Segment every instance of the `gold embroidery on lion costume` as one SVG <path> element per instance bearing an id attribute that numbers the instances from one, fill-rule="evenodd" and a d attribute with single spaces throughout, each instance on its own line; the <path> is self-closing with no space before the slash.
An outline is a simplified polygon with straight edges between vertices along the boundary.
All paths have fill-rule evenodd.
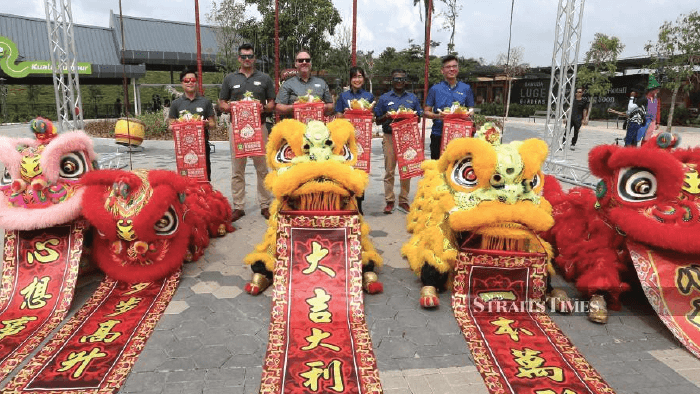
<path id="1" fill-rule="evenodd" d="M 285 119 L 272 128 L 266 148 L 267 163 L 271 170 L 264 181 L 275 197 L 270 209 L 271 214 L 263 241 L 243 260 L 254 272 L 252 280 L 246 285 L 245 290 L 252 295 L 257 295 L 269 286 L 276 261 L 277 217 L 280 211 L 357 211 L 356 196 L 362 195 L 368 182 L 368 174 L 353 167 L 357 159 L 357 148 L 354 128 L 350 122 L 344 119 L 337 119 L 327 124 L 317 121 L 311 121 L 306 125 L 296 120 Z M 383 262 L 368 237 L 369 227 L 363 220 L 361 228 L 361 240 L 363 271 L 363 288 L 369 293 L 378 293 L 384 289 L 373 270 Z"/>

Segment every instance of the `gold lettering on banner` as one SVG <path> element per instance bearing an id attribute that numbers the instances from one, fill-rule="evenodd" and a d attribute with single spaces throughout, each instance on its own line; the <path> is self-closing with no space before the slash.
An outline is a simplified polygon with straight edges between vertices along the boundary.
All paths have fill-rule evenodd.
<path id="1" fill-rule="evenodd" d="M 691 301 L 691 306 L 693 306 L 694 310 L 686 316 L 687 320 L 692 324 L 699 328 L 700 328 L 700 297 L 698 297 Z"/>
<path id="2" fill-rule="evenodd" d="M 546 377 L 557 382 L 563 382 L 563 372 L 561 368 L 557 367 L 551 367 L 543 366 L 545 359 L 537 356 L 542 352 L 533 350 L 525 347 L 523 350 L 511 349 L 511 352 L 515 357 L 514 361 L 522 367 L 518 368 L 519 373 L 515 375 L 518 377 L 532 379 L 538 377 Z"/>
<path id="3" fill-rule="evenodd" d="M 334 270 L 328 267 L 319 264 L 319 262 L 329 254 L 329 250 L 327 248 L 323 248 L 319 242 L 313 241 L 312 244 L 312 252 L 304 257 L 309 265 L 306 269 L 302 270 L 302 273 L 308 275 L 314 272 L 318 269 L 325 273 L 333 279 L 336 275 Z"/>
<path id="4" fill-rule="evenodd" d="M 6 337 L 18 334 L 25 329 L 28 322 L 37 320 L 37 316 L 23 316 L 16 319 L 2 321 L 3 326 L 0 330 L 0 341 Z"/>
<path id="5" fill-rule="evenodd" d="M 46 305 L 46 300 L 52 298 L 52 295 L 46 293 L 50 279 L 51 278 L 47 276 L 39 279 L 35 276 L 30 284 L 20 291 L 20 295 L 24 296 L 24 300 L 21 305 L 20 309 L 40 309 Z"/>
<path id="6" fill-rule="evenodd" d="M 81 377 L 88 365 L 93 359 L 98 358 L 107 357 L 106 353 L 101 352 L 99 348 L 94 348 L 88 353 L 87 351 L 73 352 L 70 353 L 65 361 L 61 361 L 61 368 L 56 371 L 61 372 L 69 371 L 78 365 L 78 368 L 72 373 L 72 377 L 77 379 Z"/>
<path id="7" fill-rule="evenodd" d="M 311 306 L 309 314 L 309 318 L 312 322 L 317 323 L 328 323 L 332 322 L 332 316 L 328 309 L 328 302 L 331 298 L 324 289 L 318 288 L 314 289 L 315 296 L 307 299 L 306 300 L 307 304 Z"/>
<path id="8" fill-rule="evenodd" d="M 344 384 L 341 371 L 342 363 L 340 360 L 332 360 L 325 369 L 323 361 L 315 361 L 304 363 L 310 368 L 305 372 L 300 373 L 300 376 L 306 379 L 302 386 L 309 388 L 314 392 L 318 392 L 319 388 L 319 380 L 321 377 L 325 380 L 330 380 L 333 385 L 327 389 L 340 393 L 344 391 Z"/>
<path id="9" fill-rule="evenodd" d="M 110 343 L 117 339 L 118 337 L 122 335 L 120 332 L 113 332 L 111 331 L 117 323 L 121 323 L 121 320 L 109 320 L 104 322 L 99 323 L 99 327 L 93 334 L 84 336 L 80 338 L 79 342 L 84 343 L 88 342 L 90 343 L 99 342 Z"/>
<path id="10" fill-rule="evenodd" d="M 691 293 L 694 289 L 700 292 L 700 266 L 695 264 L 692 265 L 678 268 L 676 274 L 676 284 L 679 290 L 683 295 L 687 295 Z"/>
<path id="11" fill-rule="evenodd" d="M 135 283 L 131 285 L 131 290 L 127 292 L 124 293 L 124 295 L 131 295 L 141 291 L 148 287 L 150 284 L 150 282 L 144 282 L 140 283 Z"/>
<path id="12" fill-rule="evenodd" d="M 575 391 L 570 389 L 564 389 L 561 393 L 557 393 L 555 390 L 551 389 L 546 389 L 542 390 L 535 390 L 535 394 L 577 394 L 579 393 Z"/>
<path id="13" fill-rule="evenodd" d="M 535 336 L 530 330 L 523 328 L 514 328 L 510 325 L 515 321 L 503 317 L 499 317 L 499 318 L 490 322 L 490 324 L 499 327 L 494 333 L 498 335 L 509 335 L 512 340 L 519 343 L 519 334 L 521 333 L 530 336 Z"/>
<path id="14" fill-rule="evenodd" d="M 325 347 L 332 350 L 337 352 L 340 351 L 340 347 L 331 344 L 323 343 L 322 341 L 330 337 L 331 333 L 322 330 L 317 328 L 312 328 L 312 332 L 310 336 L 304 337 L 310 345 L 300 348 L 303 350 L 310 350 L 314 349 L 319 346 Z"/>
<path id="15" fill-rule="evenodd" d="M 38 240 L 34 245 L 34 251 L 27 251 L 27 263 L 32 264 L 36 261 L 40 263 L 51 263 L 57 260 L 60 256 L 59 252 L 58 252 L 49 246 L 56 246 L 60 243 L 59 239 L 55 238 L 51 238 L 43 242 Z"/>
<path id="16" fill-rule="evenodd" d="M 108 317 L 113 317 L 127 312 L 137 307 L 142 299 L 137 297 L 131 297 L 128 301 L 119 301 L 115 308 L 115 312 L 112 313 L 106 316 Z"/>

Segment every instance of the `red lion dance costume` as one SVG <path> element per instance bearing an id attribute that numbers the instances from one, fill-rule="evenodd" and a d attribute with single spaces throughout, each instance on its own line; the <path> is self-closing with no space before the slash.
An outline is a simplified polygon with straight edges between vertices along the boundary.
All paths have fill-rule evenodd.
<path id="1" fill-rule="evenodd" d="M 700 148 L 678 149 L 679 138 L 669 133 L 660 133 L 638 149 L 606 145 L 596 147 L 589 153 L 589 165 L 592 173 L 601 179 L 595 191 L 583 188 L 575 188 L 565 195 L 556 182 L 548 182 L 544 192 L 545 196 L 553 205 L 555 221 L 551 234 L 559 253 L 555 262 L 583 295 L 591 297 L 590 319 L 601 324 L 607 321 L 607 304 L 612 309 L 620 309 L 619 295 L 630 289 L 630 283 L 638 277 L 647 296 L 659 316 L 687 348 L 700 358 L 700 266 L 696 263 L 700 248 L 700 178 L 697 170 L 700 165 Z"/>

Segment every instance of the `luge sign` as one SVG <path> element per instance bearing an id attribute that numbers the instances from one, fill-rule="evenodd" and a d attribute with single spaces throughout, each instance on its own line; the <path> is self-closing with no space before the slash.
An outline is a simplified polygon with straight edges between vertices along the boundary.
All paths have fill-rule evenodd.
<path id="1" fill-rule="evenodd" d="M 30 74 L 53 74 L 51 62 L 38 60 L 32 61 L 26 61 L 15 64 L 15 62 L 19 56 L 19 52 L 15 43 L 7 37 L 0 36 L 0 69 L 9 76 L 15 78 L 23 78 Z M 77 63 L 78 74 L 92 74 L 92 63 L 82 62 Z M 63 73 L 68 73 L 68 68 L 64 66 Z"/>

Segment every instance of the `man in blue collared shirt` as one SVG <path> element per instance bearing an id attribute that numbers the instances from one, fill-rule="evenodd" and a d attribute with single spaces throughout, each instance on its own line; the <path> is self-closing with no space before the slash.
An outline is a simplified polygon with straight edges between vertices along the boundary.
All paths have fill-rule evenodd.
<path id="1" fill-rule="evenodd" d="M 402 106 L 408 109 L 413 109 L 420 116 L 422 115 L 419 100 L 413 93 L 405 91 L 406 75 L 406 71 L 401 69 L 396 69 L 391 72 L 392 78 L 392 90 L 380 96 L 374 108 L 374 112 L 376 117 L 376 124 L 381 125 L 384 133 L 382 142 L 385 159 L 385 171 L 384 182 L 386 206 L 384 210 L 384 214 L 392 214 L 395 202 L 394 185 L 395 172 L 397 164 L 396 156 L 392 139 L 391 120 L 386 113 L 391 110 L 397 110 Z M 408 196 L 410 189 L 410 179 L 400 180 L 401 190 L 399 197 L 399 208 L 407 213 L 410 208 L 408 201 Z"/>
<path id="2" fill-rule="evenodd" d="M 431 87 L 428 93 L 426 104 L 424 109 L 426 118 L 433 119 L 430 148 L 431 154 L 431 159 L 435 160 L 439 159 L 442 135 L 443 123 L 443 114 L 438 111 L 451 106 L 454 102 L 458 102 L 463 106 L 469 107 L 471 112 L 474 106 L 474 102 L 473 93 L 469 84 L 457 80 L 457 76 L 459 72 L 459 65 L 457 57 L 453 55 L 447 55 L 442 60 L 442 67 L 441 71 L 445 80 Z"/>

